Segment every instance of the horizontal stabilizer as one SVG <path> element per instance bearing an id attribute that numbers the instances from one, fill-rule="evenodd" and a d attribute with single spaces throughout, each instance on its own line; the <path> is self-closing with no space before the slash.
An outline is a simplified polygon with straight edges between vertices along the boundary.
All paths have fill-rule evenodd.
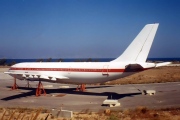
<path id="1" fill-rule="evenodd" d="M 165 62 L 161 63 L 157 63 L 156 66 L 157 67 L 165 66 L 173 63 L 171 62 Z"/>

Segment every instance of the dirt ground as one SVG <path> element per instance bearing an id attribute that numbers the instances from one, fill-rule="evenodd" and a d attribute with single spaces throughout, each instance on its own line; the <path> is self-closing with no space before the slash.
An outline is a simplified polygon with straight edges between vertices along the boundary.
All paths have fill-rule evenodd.
<path id="1" fill-rule="evenodd" d="M 180 115 L 179 117 L 180 112 L 180 108 L 175 108 L 157 109 L 149 109 L 145 107 L 140 106 L 131 110 L 129 109 L 117 111 L 112 111 L 109 109 L 107 109 L 103 111 L 99 111 L 98 113 L 88 112 L 88 111 L 85 113 L 73 113 L 73 117 L 71 118 L 59 118 L 51 115 L 50 111 L 43 109 L 37 109 L 19 108 L 1 108 L 0 111 L 0 116 L 1 120 L 180 120 Z"/>
<path id="2" fill-rule="evenodd" d="M 136 84 L 153 83 L 158 83 L 171 82 L 175 82 L 180 81 L 180 66 L 172 66 L 170 67 L 163 67 L 155 68 L 141 72 L 135 74 L 124 78 L 119 79 L 112 81 L 107 82 L 104 84 L 108 85 L 123 84 Z"/>

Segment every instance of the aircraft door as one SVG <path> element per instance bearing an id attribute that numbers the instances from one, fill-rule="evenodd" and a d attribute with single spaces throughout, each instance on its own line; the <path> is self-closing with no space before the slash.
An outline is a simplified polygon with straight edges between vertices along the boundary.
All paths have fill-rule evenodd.
<path id="1" fill-rule="evenodd" d="M 69 66 L 68 73 L 69 74 L 71 74 L 71 66 Z"/>
<path id="2" fill-rule="evenodd" d="M 105 76 L 109 76 L 108 69 L 109 65 L 105 65 L 103 66 L 102 75 Z"/>

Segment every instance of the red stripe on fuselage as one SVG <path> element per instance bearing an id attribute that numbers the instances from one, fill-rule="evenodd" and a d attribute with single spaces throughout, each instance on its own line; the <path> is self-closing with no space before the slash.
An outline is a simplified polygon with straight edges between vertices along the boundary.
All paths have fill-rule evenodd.
<path id="1" fill-rule="evenodd" d="M 31 71 L 56 71 L 71 72 L 123 72 L 126 70 L 124 69 L 102 69 L 88 68 L 23 68 L 17 67 L 19 68 L 15 67 L 11 67 L 10 70 L 16 70 Z M 147 70 L 147 67 L 146 69 L 141 70 L 139 71 Z M 126 72 L 128 72 L 127 70 Z"/>

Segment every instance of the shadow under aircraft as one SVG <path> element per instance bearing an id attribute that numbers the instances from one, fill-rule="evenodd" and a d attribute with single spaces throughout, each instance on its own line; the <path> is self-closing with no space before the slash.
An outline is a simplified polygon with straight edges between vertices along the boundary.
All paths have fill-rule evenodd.
<path id="1" fill-rule="evenodd" d="M 96 92 L 92 92 L 84 91 L 86 92 L 76 91 L 76 88 L 60 88 L 58 89 L 46 89 L 46 94 L 56 93 L 65 94 L 81 95 L 94 96 L 107 96 L 107 99 L 120 99 L 126 97 L 132 97 L 136 95 L 140 95 L 141 93 L 142 92 L 129 93 L 125 93 L 121 94 L 114 92 L 102 92 L 100 93 Z M 25 97 L 34 96 L 35 91 L 36 93 L 36 88 L 18 87 L 20 88 L 18 89 L 29 90 L 28 92 L 23 92 L 19 94 L 6 97 L 1 99 L 2 100 L 7 101 L 15 99 L 17 99 Z M 91 86 L 93 87 L 89 86 L 91 87 L 86 87 L 87 90 L 93 88 L 100 88 L 113 87 L 111 86 Z"/>

